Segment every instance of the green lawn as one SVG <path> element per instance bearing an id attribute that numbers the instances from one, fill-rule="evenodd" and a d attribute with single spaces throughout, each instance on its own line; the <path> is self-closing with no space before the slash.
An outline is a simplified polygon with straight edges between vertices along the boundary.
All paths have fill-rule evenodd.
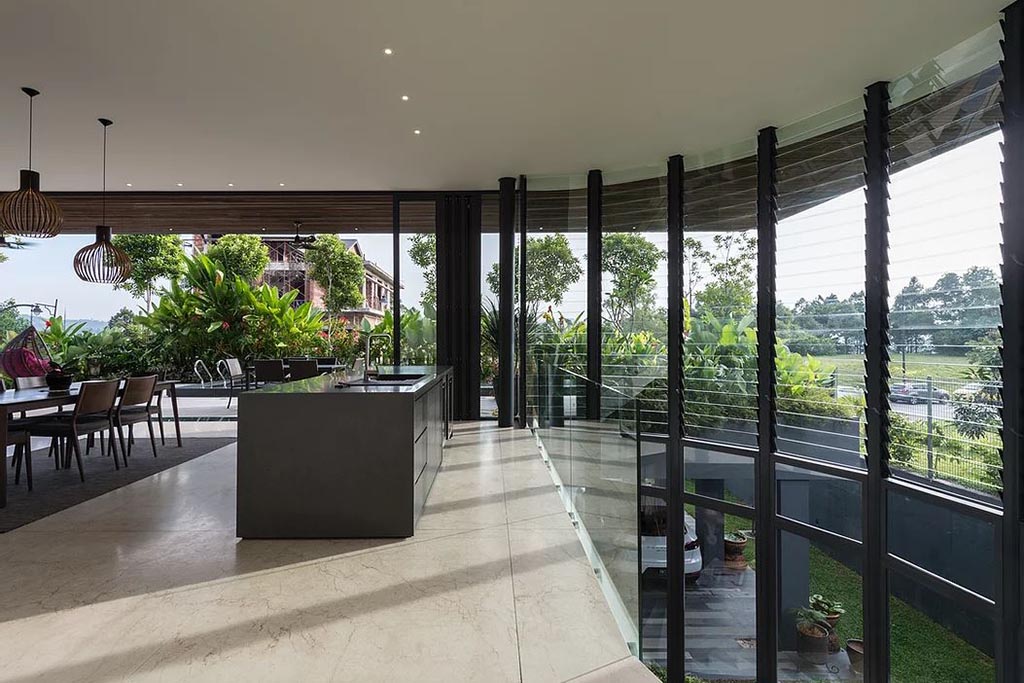
<path id="1" fill-rule="evenodd" d="M 908 378 L 922 380 L 930 376 L 936 379 L 966 379 L 965 374 L 970 365 L 964 356 L 913 353 L 906 356 L 906 374 Z M 827 366 L 835 366 L 842 376 L 842 385 L 863 386 L 864 362 L 861 356 L 839 355 L 815 357 Z M 890 375 L 896 379 L 902 379 L 904 375 L 901 355 L 896 353 L 890 362 Z"/>

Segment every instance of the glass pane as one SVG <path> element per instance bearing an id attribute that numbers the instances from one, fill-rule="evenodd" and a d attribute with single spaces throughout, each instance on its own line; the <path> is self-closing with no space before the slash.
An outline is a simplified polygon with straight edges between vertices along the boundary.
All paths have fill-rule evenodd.
<path id="1" fill-rule="evenodd" d="M 858 100 L 780 130 L 777 272 L 777 345 L 778 451 L 855 466 L 864 467 L 863 423 L 865 226 L 862 101 Z"/>
<path id="2" fill-rule="evenodd" d="M 686 312 L 684 323 L 684 409 L 687 434 L 694 437 L 733 444 L 756 446 L 757 361 L 755 307 L 756 249 L 756 161 L 753 144 L 749 143 L 719 159 L 697 159 L 686 171 L 684 182 L 684 292 Z"/>
<path id="3" fill-rule="evenodd" d="M 994 626 L 991 621 L 909 579 L 890 572 L 890 616 L 891 680 L 895 683 L 988 683 L 996 681 L 993 656 L 995 639 Z"/>
<path id="4" fill-rule="evenodd" d="M 496 395 L 498 386 L 500 323 L 499 308 L 500 304 L 498 210 L 498 197 L 487 196 L 482 199 L 481 254 L 481 309 L 480 390 L 480 414 L 482 419 L 497 418 L 497 408 Z"/>
<path id="5" fill-rule="evenodd" d="M 602 370 L 602 382 L 641 399 L 641 429 L 645 434 L 667 434 L 667 256 L 667 183 L 664 166 L 605 175 L 602 196 Z"/>
<path id="6" fill-rule="evenodd" d="M 437 296 L 436 273 L 436 214 L 435 201 L 402 201 L 400 207 L 401 303 L 401 364 L 430 365 L 436 363 L 436 326 Z"/>
<path id="7" fill-rule="evenodd" d="M 586 287 L 585 266 L 586 244 L 586 178 L 555 177 L 541 178 L 530 177 L 528 183 L 528 196 L 525 294 L 527 306 L 527 318 L 530 322 L 528 358 L 528 406 L 532 414 L 539 415 L 547 408 L 540 405 L 542 388 L 540 375 L 545 372 L 544 366 L 564 368 L 586 376 Z M 579 400 L 585 401 L 585 390 Z M 517 281 L 519 268 L 517 261 L 516 268 Z"/>
<path id="8" fill-rule="evenodd" d="M 685 560 L 687 578 L 685 604 L 686 673 L 700 679 L 754 682 L 756 674 L 756 566 L 752 520 L 704 508 L 687 505 L 686 510 L 687 526 Z"/>
<path id="9" fill-rule="evenodd" d="M 860 483 L 792 466 L 777 464 L 775 468 L 778 513 L 783 516 L 843 535 L 854 540 L 862 540 L 862 492 Z"/>
<path id="10" fill-rule="evenodd" d="M 754 478 L 755 460 L 751 457 L 723 453 L 708 449 L 685 446 L 684 453 L 685 491 L 692 493 L 752 507 L 754 506 Z"/>
<path id="11" fill-rule="evenodd" d="M 780 681 L 863 681 L 863 609 L 861 555 L 860 550 L 851 552 L 820 545 L 800 536 L 781 531 L 779 552 L 780 582 L 779 604 L 780 614 L 779 632 L 778 675 Z"/>
<path id="12" fill-rule="evenodd" d="M 983 498 L 999 505 L 1000 480 L 999 421 L 1001 374 L 1000 346 L 1001 260 L 1001 122 L 999 70 L 991 56 L 998 53 L 998 31 L 990 31 L 916 71 L 914 77 L 893 82 L 891 91 L 902 103 L 893 110 L 890 124 L 893 168 L 890 208 L 891 405 L 891 465 L 900 476 L 961 495 Z"/>
<path id="13" fill-rule="evenodd" d="M 928 503 L 919 498 L 890 492 L 888 498 L 888 552 L 981 595 L 992 598 L 995 594 L 996 576 L 995 551 L 996 525 L 977 518 L 964 515 L 944 506 Z"/>

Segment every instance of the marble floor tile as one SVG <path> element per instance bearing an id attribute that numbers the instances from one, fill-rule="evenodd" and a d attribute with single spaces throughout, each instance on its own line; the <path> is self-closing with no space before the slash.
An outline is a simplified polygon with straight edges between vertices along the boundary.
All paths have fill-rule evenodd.
<path id="1" fill-rule="evenodd" d="M 0 681 L 263 681 L 442 682 L 562 681 L 607 667 L 628 654 L 532 435 L 484 424 L 458 424 L 414 537 L 406 539 L 248 541 L 234 537 L 235 447 L 229 446 L 5 534 L 0 539 L 0 642 L 4 643 Z"/>

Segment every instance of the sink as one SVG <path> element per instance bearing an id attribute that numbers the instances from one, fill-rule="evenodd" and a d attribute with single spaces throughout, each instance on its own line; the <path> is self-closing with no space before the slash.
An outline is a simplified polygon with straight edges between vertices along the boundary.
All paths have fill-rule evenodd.
<path id="1" fill-rule="evenodd" d="M 407 376 L 385 376 L 376 378 L 372 377 L 365 380 L 361 378 L 340 383 L 336 386 L 343 388 L 353 386 L 406 386 L 414 384 L 420 380 L 422 376 L 409 377 Z"/>
<path id="2" fill-rule="evenodd" d="M 370 377 L 370 381 L 385 382 L 415 383 L 415 382 L 420 380 L 425 375 L 413 375 L 403 374 L 399 375 L 389 374 L 379 374 Z"/>

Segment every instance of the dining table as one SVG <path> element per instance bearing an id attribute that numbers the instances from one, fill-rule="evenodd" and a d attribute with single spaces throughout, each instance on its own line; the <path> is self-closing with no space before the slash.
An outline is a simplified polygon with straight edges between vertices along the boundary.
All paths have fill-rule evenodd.
<path id="1" fill-rule="evenodd" d="M 73 405 L 77 402 L 81 384 L 76 382 L 67 392 L 51 391 L 45 387 L 28 389 L 0 391 L 0 443 L 5 443 L 3 465 L 0 469 L 0 509 L 7 506 L 7 491 L 8 467 L 6 461 L 6 447 L 8 432 L 8 424 L 13 414 L 29 411 Z M 153 396 L 161 397 L 166 392 L 170 398 L 176 435 L 177 446 L 182 447 L 182 440 L 175 380 L 161 380 L 156 383 Z"/>

